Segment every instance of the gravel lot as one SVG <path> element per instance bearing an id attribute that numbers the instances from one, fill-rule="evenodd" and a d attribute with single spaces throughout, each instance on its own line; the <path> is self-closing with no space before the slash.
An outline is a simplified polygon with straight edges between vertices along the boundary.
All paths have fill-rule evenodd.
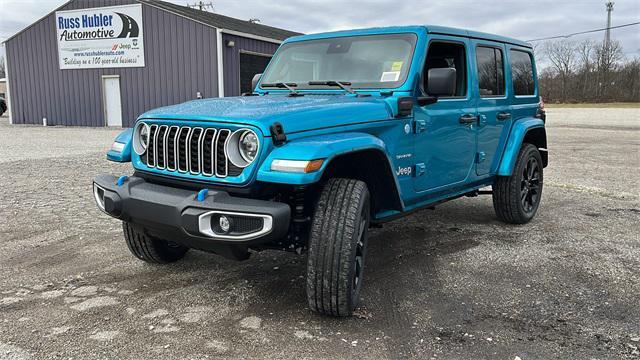
<path id="1" fill-rule="evenodd" d="M 134 260 L 123 242 L 120 224 L 97 211 L 90 192 L 91 179 L 100 172 L 129 173 L 129 166 L 106 162 L 104 153 L 118 131 L 103 129 L 23 127 L 0 123 L 0 237 L 3 253 L 0 270 L 0 359 L 125 359 L 288 358 L 303 359 L 366 358 L 507 359 L 594 358 L 599 359 L 640 358 L 640 195 L 638 191 L 640 160 L 640 109 L 550 109 L 549 116 L 550 167 L 546 169 L 543 201 L 536 220 L 525 226 L 507 226 L 495 220 L 490 197 L 460 199 L 389 224 L 372 232 L 362 306 L 358 315 L 347 319 L 324 318 L 307 311 L 304 289 L 305 257 L 276 252 L 261 252 L 245 262 L 234 262 L 192 250 L 182 262 L 167 266 L 153 266 Z"/>

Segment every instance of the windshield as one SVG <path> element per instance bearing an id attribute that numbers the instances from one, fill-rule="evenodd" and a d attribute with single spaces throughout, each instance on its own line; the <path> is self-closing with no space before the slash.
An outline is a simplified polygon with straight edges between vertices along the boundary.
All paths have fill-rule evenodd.
<path id="1" fill-rule="evenodd" d="M 359 36 L 332 38 L 294 42 L 285 44 L 280 48 L 268 67 L 262 79 L 260 84 L 273 84 L 284 83 L 297 85 L 296 89 L 307 89 L 330 88 L 328 84 L 318 85 L 308 85 L 309 82 L 337 81 L 350 83 L 352 88 L 395 88 L 401 86 L 405 81 L 410 67 L 417 36 L 413 34 L 388 34 L 384 35 Z"/>

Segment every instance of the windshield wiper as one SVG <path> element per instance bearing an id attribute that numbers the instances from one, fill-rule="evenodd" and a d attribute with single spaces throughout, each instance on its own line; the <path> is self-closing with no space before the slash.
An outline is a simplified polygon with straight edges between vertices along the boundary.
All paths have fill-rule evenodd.
<path id="1" fill-rule="evenodd" d="M 298 84 L 296 83 L 289 83 L 280 82 L 276 83 L 273 83 L 261 84 L 261 87 L 268 87 L 285 88 L 291 92 L 288 96 L 293 96 L 291 97 L 299 96 L 303 96 L 303 94 L 298 93 L 296 89 L 293 88 L 298 86 Z"/>
<path id="2" fill-rule="evenodd" d="M 352 84 L 351 82 L 343 81 L 335 81 L 331 80 L 329 81 L 311 81 L 307 83 L 311 86 L 319 86 L 323 85 L 328 86 L 337 86 L 349 93 L 352 94 L 356 94 L 356 92 L 350 87 Z"/>

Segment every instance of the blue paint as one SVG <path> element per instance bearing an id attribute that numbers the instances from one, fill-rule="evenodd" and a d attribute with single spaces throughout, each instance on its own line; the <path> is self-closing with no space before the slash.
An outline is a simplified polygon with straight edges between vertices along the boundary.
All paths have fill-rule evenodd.
<path id="1" fill-rule="evenodd" d="M 121 187 L 122 186 L 123 186 L 125 182 L 129 179 L 128 176 L 122 176 L 118 178 L 117 182 L 117 186 Z"/>
<path id="2" fill-rule="evenodd" d="M 379 138 L 367 133 L 350 132 L 306 137 L 301 139 L 290 141 L 286 144 L 273 150 L 265 160 L 259 170 L 257 178 L 258 181 L 298 185 L 315 183 L 321 178 L 322 174 L 333 158 L 343 154 L 365 150 L 375 150 L 384 155 L 391 166 L 392 162 L 388 157 L 384 142 Z M 274 159 L 289 160 L 310 160 L 325 159 L 320 171 L 305 174 L 299 173 L 288 173 L 271 171 L 271 164 Z"/>
<path id="3" fill-rule="evenodd" d="M 539 101 L 534 61 L 535 95 L 518 97 L 513 94 L 509 53 L 511 49 L 531 51 L 530 45 L 519 40 L 471 31 L 434 26 L 405 26 L 345 31 L 299 36 L 288 39 L 285 43 L 325 38 L 379 34 L 410 33 L 418 36 L 406 81 L 394 89 L 356 89 L 362 96 L 347 95 L 339 88 L 300 90 L 304 97 L 287 97 L 288 90 L 273 88 L 261 89 L 259 83 L 256 89 L 258 96 L 202 99 L 152 110 L 141 115 L 138 120 L 160 125 L 224 128 L 233 131 L 244 128 L 252 129 L 259 136 L 260 146 L 256 159 L 240 175 L 220 178 L 147 167 L 139 156 L 131 152 L 131 130 L 125 131 L 117 138 L 126 145 L 122 154 L 108 154 L 109 159 L 116 161 L 131 161 L 135 169 L 159 175 L 229 187 L 251 187 L 255 182 L 300 185 L 317 183 L 336 157 L 359 151 L 376 151 L 388 163 L 391 175 L 379 170 L 381 176 L 392 176 L 394 185 L 400 197 L 401 211 L 409 210 L 468 192 L 492 184 L 496 176 L 510 176 L 523 140 L 529 130 L 545 126 L 543 122 L 535 117 Z M 465 47 L 466 61 L 466 95 L 459 98 L 441 99 L 436 103 L 422 107 L 416 104 L 410 116 L 398 118 L 398 97 L 422 97 L 422 77 L 428 46 L 435 41 L 459 43 Z M 504 96 L 487 98 L 479 95 L 476 57 L 476 46 L 493 46 L 502 49 L 506 89 Z M 312 173 L 289 173 L 270 171 L 273 159 L 292 160 L 325 160 L 320 170 Z M 273 146 L 269 128 L 275 122 L 282 123 L 288 141 L 280 147 Z M 476 116 L 481 120 L 471 125 L 460 124 L 459 118 L 467 113 Z M 496 117 L 501 112 L 510 112 L 511 118 L 498 121 Z M 394 215 L 394 210 L 374 215 L 378 218 Z M 205 188 L 197 195 L 200 202 L 207 196 Z"/>
<path id="4" fill-rule="evenodd" d="M 545 124 L 541 119 L 531 117 L 517 121 L 515 125 L 512 128 L 497 172 L 497 175 L 504 176 L 508 176 L 512 174 L 517 158 L 520 147 L 527 132 L 536 128 L 544 128 Z"/>
<path id="5" fill-rule="evenodd" d="M 199 191 L 197 195 L 197 201 L 201 202 L 205 202 L 204 201 L 209 191 L 208 189 L 203 189 Z"/>
<path id="6" fill-rule="evenodd" d="M 123 151 L 121 152 L 110 150 L 107 153 L 107 159 L 111 161 L 125 163 L 131 161 L 132 146 L 132 139 L 133 129 L 129 128 L 130 129 L 126 129 L 119 134 L 114 141 L 119 142 L 125 144 Z"/>

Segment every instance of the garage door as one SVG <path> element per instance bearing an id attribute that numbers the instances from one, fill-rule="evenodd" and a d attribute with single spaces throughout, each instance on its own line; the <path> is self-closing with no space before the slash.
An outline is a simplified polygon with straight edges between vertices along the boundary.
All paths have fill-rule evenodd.
<path id="1" fill-rule="evenodd" d="M 271 56 L 265 55 L 261 55 L 246 53 L 240 53 L 240 87 L 241 93 L 246 93 L 252 91 L 251 83 L 254 75 L 259 73 L 263 73 L 271 58 Z"/>

